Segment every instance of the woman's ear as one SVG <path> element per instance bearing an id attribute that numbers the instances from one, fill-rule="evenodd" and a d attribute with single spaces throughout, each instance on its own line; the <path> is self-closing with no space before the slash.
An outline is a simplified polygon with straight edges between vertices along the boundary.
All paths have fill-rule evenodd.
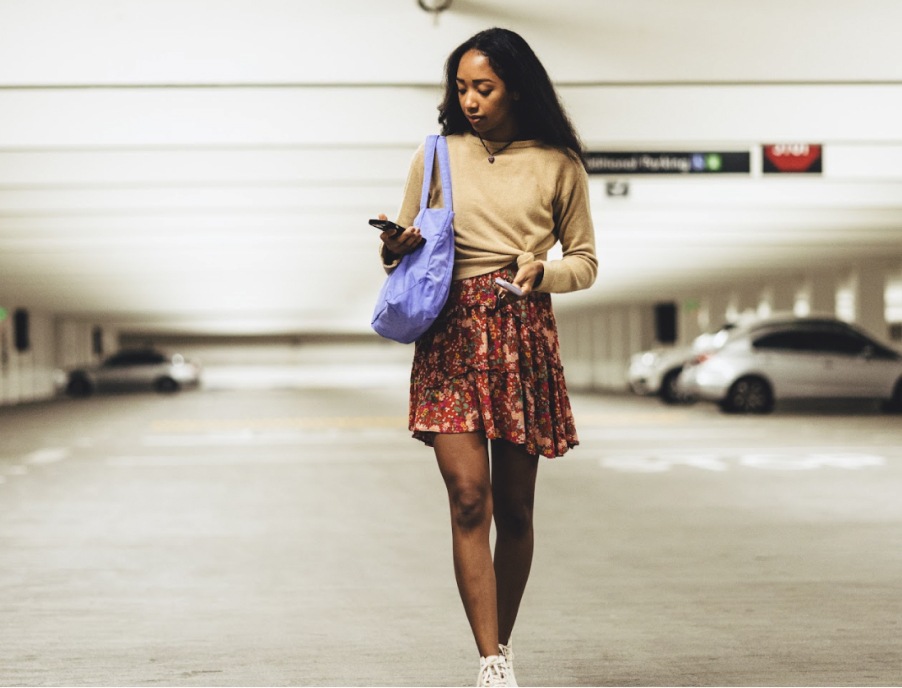
<path id="1" fill-rule="evenodd" d="M 520 95 L 519 92 L 512 92 L 512 99 L 516 101 L 520 99 Z"/>

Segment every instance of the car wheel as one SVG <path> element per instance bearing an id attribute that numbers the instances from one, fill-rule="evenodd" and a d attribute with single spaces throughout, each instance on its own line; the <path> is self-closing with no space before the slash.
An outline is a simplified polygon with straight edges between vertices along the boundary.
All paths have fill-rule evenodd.
<path id="1" fill-rule="evenodd" d="M 669 405 L 685 404 L 693 401 L 692 397 L 682 392 L 677 385 L 677 381 L 679 376 L 682 371 L 682 367 L 671 370 L 666 373 L 662 380 L 659 396 L 663 402 Z"/>
<path id="2" fill-rule="evenodd" d="M 744 377 L 733 383 L 721 405 L 722 409 L 727 412 L 740 413 L 766 414 L 773 410 L 774 400 L 771 388 L 767 381 L 759 377 Z"/>
<path id="3" fill-rule="evenodd" d="M 72 397 L 81 398 L 89 396 L 93 393 L 94 387 L 90 380 L 85 376 L 80 374 L 71 375 L 67 385 L 66 390 L 66 394 Z"/>
<path id="4" fill-rule="evenodd" d="M 884 402 L 882 407 L 885 412 L 897 414 L 902 413 L 902 377 L 896 383 L 892 397 L 888 401 Z"/>
<path id="5" fill-rule="evenodd" d="M 155 383 L 155 390 L 164 394 L 170 394 L 178 391 L 180 387 L 177 381 L 170 377 L 160 377 Z"/>

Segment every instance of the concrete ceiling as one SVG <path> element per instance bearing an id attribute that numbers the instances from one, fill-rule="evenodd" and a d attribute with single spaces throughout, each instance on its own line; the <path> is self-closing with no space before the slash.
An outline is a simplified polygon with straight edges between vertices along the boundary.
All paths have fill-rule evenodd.
<path id="1" fill-rule="evenodd" d="M 376 259 L 377 237 L 366 218 L 395 211 L 412 151 L 434 129 L 442 61 L 454 46 L 482 27 L 503 24 L 524 34 L 548 67 L 590 149 L 751 150 L 756 164 L 760 143 L 798 141 L 826 144 L 824 176 L 815 178 L 634 179 L 629 199 L 606 199 L 601 178 L 593 178 L 592 193 L 601 264 L 597 287 L 557 303 L 658 298 L 747 279 L 871 259 L 902 260 L 902 54 L 896 30 L 902 20 L 900 2 L 867 0 L 860 2 L 665 0 L 457 1 L 436 21 L 411 0 L 249 1 L 0 0 L 0 306 L 22 306 L 114 324 L 125 330 L 248 333 L 365 331 L 382 275 Z"/>

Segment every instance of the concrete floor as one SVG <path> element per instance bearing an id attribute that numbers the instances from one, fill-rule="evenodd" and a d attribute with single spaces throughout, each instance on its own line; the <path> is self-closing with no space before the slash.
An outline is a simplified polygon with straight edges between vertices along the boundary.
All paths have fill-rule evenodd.
<path id="1" fill-rule="evenodd" d="M 404 380 L 395 386 L 363 389 L 216 390 L 163 397 L 148 395 L 101 397 L 0 410 L 0 685 L 474 685 L 477 657 L 453 581 L 446 497 L 429 450 L 407 437 Z M 764 418 L 728 417 L 707 406 L 671 409 L 647 399 L 578 396 L 573 399 L 583 444 L 565 458 L 541 463 L 537 501 L 537 555 L 515 636 L 518 677 L 522 685 L 901 685 L 902 678 L 902 419 L 865 408 L 789 409 Z"/>

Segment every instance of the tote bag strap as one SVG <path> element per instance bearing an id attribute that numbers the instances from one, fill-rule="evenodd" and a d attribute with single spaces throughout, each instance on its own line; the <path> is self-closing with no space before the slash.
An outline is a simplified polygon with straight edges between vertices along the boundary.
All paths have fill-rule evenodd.
<path id="1" fill-rule="evenodd" d="M 453 210 L 450 164 L 446 138 L 442 136 L 432 135 L 427 138 L 424 151 L 424 171 L 420 210 L 428 208 L 429 195 L 433 173 L 435 155 L 437 151 L 443 194 L 444 208 L 449 211 Z"/>

